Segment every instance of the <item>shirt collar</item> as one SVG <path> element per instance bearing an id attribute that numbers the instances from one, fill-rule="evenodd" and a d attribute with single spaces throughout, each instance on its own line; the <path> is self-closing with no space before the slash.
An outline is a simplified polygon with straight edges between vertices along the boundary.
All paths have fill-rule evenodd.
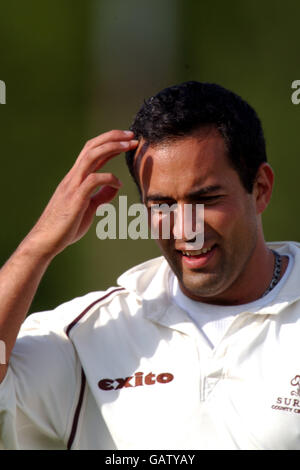
<path id="1" fill-rule="evenodd" d="M 188 314 L 174 303 L 172 301 L 169 289 L 169 279 L 170 269 L 168 264 L 164 257 L 160 257 L 146 262 L 131 269 L 118 278 L 118 284 L 130 291 L 134 291 L 142 303 L 143 307 L 143 314 L 148 320 L 170 328 L 175 329 L 190 335 L 195 333 L 195 326 L 190 320 Z"/>
<path id="2" fill-rule="evenodd" d="M 283 311 L 284 309 L 300 299 L 299 274 L 300 276 L 300 244 L 296 242 L 267 242 L 268 247 L 276 251 L 282 255 L 291 255 L 294 259 L 293 267 L 286 281 L 274 299 L 267 305 L 253 312 L 259 314 L 277 314 Z"/>

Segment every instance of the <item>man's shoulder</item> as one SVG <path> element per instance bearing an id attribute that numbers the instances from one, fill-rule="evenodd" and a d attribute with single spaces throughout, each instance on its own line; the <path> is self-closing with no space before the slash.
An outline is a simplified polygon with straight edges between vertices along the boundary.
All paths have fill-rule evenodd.
<path id="1" fill-rule="evenodd" d="M 74 325 L 78 323 L 81 318 L 86 318 L 88 313 L 102 306 L 110 303 L 119 295 L 126 296 L 130 295 L 138 298 L 144 293 L 154 281 L 159 273 L 168 269 L 164 257 L 159 257 L 147 261 L 133 267 L 122 274 L 117 280 L 117 285 L 110 287 L 106 290 L 93 291 L 65 302 L 51 310 L 47 310 L 30 314 L 25 321 L 20 332 L 20 336 L 31 334 L 37 334 L 42 335 L 51 332 L 56 332 L 60 335 L 68 335 Z"/>
<path id="2" fill-rule="evenodd" d="M 104 291 L 95 291 L 72 299 L 65 302 L 52 309 L 35 312 L 28 315 L 22 326 L 19 334 L 19 338 L 33 336 L 37 337 L 40 336 L 49 336 L 51 334 L 53 338 L 58 335 L 64 337 L 69 324 L 89 305 L 104 295 Z"/>
<path id="3" fill-rule="evenodd" d="M 100 296 L 93 299 L 72 321 L 67 327 L 66 332 L 68 336 L 75 329 L 80 325 L 88 330 L 103 326 L 112 320 L 117 328 L 123 328 L 124 323 L 130 324 L 129 318 L 133 319 L 140 310 L 144 299 L 151 297 L 158 298 L 161 293 L 167 291 L 167 286 L 163 279 L 167 279 L 169 270 L 168 265 L 163 257 L 159 257 L 135 266 L 126 271 L 118 278 L 116 287 L 110 287 L 107 291 L 102 292 Z"/>
<path id="4" fill-rule="evenodd" d="M 126 289 L 131 292 L 136 292 L 139 296 L 146 290 L 156 277 L 161 273 L 165 273 L 169 268 L 167 263 L 164 257 L 160 256 L 146 261 L 131 268 L 118 277 L 117 282 L 118 284 Z"/>

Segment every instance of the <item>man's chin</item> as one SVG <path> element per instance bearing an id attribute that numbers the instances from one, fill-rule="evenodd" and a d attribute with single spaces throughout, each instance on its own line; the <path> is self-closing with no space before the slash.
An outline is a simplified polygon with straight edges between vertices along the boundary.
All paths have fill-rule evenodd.
<path id="1" fill-rule="evenodd" d="M 183 293 L 192 299 L 201 301 L 205 302 L 206 298 L 208 303 L 215 297 L 222 293 L 224 289 L 222 286 L 223 282 L 220 282 L 220 279 L 213 275 L 205 275 L 205 281 L 203 278 L 202 280 L 190 279 L 190 276 L 184 276 L 179 282 L 180 287 Z"/>

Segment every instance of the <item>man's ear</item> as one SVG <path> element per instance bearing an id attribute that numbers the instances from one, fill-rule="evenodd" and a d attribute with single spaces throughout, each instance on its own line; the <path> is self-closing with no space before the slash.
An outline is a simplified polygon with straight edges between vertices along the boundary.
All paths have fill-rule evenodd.
<path id="1" fill-rule="evenodd" d="M 270 165 L 266 162 L 261 164 L 258 170 L 254 183 L 253 190 L 253 194 L 255 198 L 257 214 L 261 214 L 267 207 L 271 198 L 274 180 L 274 173 Z"/>

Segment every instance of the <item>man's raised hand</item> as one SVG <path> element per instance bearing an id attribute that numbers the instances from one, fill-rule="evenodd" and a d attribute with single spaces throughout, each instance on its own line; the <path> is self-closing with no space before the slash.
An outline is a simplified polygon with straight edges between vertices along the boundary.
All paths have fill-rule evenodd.
<path id="1" fill-rule="evenodd" d="M 22 243 L 34 243 L 36 249 L 40 250 L 43 255 L 53 257 L 69 245 L 80 239 L 87 231 L 91 224 L 97 208 L 101 204 L 109 202 L 114 198 L 122 184 L 116 176 L 111 173 L 98 172 L 109 160 L 122 152 L 137 148 L 138 140 L 133 140 L 134 134 L 130 131 L 113 130 L 95 137 L 87 142 L 80 153 L 74 165 L 58 186 L 38 221 Z"/>

